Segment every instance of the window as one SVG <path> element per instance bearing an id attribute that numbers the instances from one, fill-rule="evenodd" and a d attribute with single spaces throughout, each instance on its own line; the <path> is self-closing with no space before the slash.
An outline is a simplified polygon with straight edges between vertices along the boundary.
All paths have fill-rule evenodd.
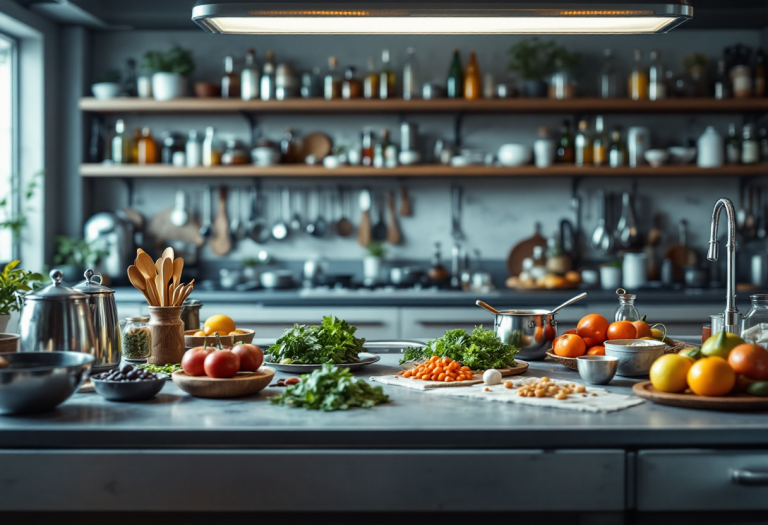
<path id="1" fill-rule="evenodd" d="M 0 33 L 0 203 L 5 203 L 0 208 L 0 223 L 12 220 L 17 215 L 19 208 L 18 191 L 14 191 L 18 186 L 17 129 L 16 121 L 17 115 L 15 99 L 17 77 L 16 68 L 16 42 Z M 18 255 L 17 241 L 14 237 L 12 228 L 5 227 L 0 229 L 0 263 L 9 261 Z"/>

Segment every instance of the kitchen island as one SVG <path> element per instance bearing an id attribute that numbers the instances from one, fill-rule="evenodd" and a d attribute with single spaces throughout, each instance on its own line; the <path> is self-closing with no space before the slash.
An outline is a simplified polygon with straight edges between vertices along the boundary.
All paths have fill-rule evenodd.
<path id="1" fill-rule="evenodd" d="M 627 509 L 642 512 L 681 510 L 768 510 L 768 485 L 742 485 L 731 480 L 734 469 L 768 472 L 768 418 L 765 413 L 723 413 L 674 408 L 647 403 L 614 413 L 600 414 L 440 397 L 399 387 L 384 386 L 393 402 L 373 408 L 325 413 L 275 406 L 267 401 L 282 390 L 270 387 L 257 396 L 228 400 L 192 399 L 169 382 L 155 400 L 135 403 L 111 403 L 94 394 L 78 394 L 51 413 L 0 418 L 0 509 L 7 511 L 217 511 L 411 511 L 553 511 L 614 513 L 619 521 Z M 552 361 L 532 362 L 528 374 L 580 381 L 577 374 Z M 397 355 L 383 353 L 381 361 L 355 374 L 364 378 L 398 371 Z M 607 389 L 631 396 L 632 379 L 616 378 Z M 226 488 L 224 497 L 205 498 L 207 487 Z M 78 483 L 71 483 L 72 472 L 78 472 Z M 558 490 L 567 480 L 570 490 Z M 153 479 L 162 478 L 162 491 Z"/>

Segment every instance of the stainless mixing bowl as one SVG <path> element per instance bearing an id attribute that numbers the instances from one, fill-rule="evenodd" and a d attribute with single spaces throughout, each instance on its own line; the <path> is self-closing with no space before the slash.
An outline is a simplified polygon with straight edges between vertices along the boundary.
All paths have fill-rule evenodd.
<path id="1" fill-rule="evenodd" d="M 596 355 L 586 355 L 577 357 L 577 366 L 578 372 L 582 379 L 590 384 L 597 385 L 602 385 L 607 384 L 615 377 L 618 367 L 619 359 L 615 357 Z"/>
<path id="2" fill-rule="evenodd" d="M 1 355 L 8 363 L 7 368 L 0 368 L 0 414 L 13 414 L 39 412 L 53 409 L 66 400 L 80 387 L 90 372 L 94 359 L 92 355 L 79 352 L 53 351 L 55 352 L 37 352 L 7 353 Z"/>

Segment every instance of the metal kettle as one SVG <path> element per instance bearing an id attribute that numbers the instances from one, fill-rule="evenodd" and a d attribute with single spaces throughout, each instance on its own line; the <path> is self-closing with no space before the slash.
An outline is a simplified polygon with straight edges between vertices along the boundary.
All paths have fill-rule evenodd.
<path id="1" fill-rule="evenodd" d="M 116 303 L 114 295 L 115 291 L 102 285 L 102 275 L 94 273 L 93 269 L 89 269 L 84 273 L 85 281 L 77 285 L 73 289 L 85 294 L 91 313 L 95 335 L 96 359 L 92 367 L 96 371 L 113 368 L 119 365 L 121 357 L 121 338 Z"/>
<path id="2" fill-rule="evenodd" d="M 91 311 L 84 293 L 62 285 L 62 271 L 54 270 L 49 273 L 53 284 L 24 295 L 19 323 L 21 348 L 21 352 L 54 351 L 68 351 L 83 352 L 93 355 L 99 364 L 101 357 L 97 350 L 96 341 Z"/>

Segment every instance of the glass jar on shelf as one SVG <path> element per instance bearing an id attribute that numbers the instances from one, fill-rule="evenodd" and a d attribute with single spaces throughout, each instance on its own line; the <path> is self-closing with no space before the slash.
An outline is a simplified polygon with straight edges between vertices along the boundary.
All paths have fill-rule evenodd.
<path id="1" fill-rule="evenodd" d="M 149 317 L 127 317 L 123 330 L 122 337 L 122 354 L 125 359 L 129 361 L 144 361 L 149 357 L 151 349 L 151 335 L 148 325 Z"/>
<path id="2" fill-rule="evenodd" d="M 757 294 L 749 296 L 752 304 L 751 308 L 743 319 L 742 324 L 742 332 L 741 336 L 744 340 L 766 343 L 764 339 L 768 333 L 768 294 Z"/>
<path id="3" fill-rule="evenodd" d="M 619 305 L 614 316 L 614 321 L 636 321 L 641 319 L 641 317 L 635 306 L 636 295 L 627 293 L 625 289 L 620 288 L 616 291 L 619 301 Z"/>

